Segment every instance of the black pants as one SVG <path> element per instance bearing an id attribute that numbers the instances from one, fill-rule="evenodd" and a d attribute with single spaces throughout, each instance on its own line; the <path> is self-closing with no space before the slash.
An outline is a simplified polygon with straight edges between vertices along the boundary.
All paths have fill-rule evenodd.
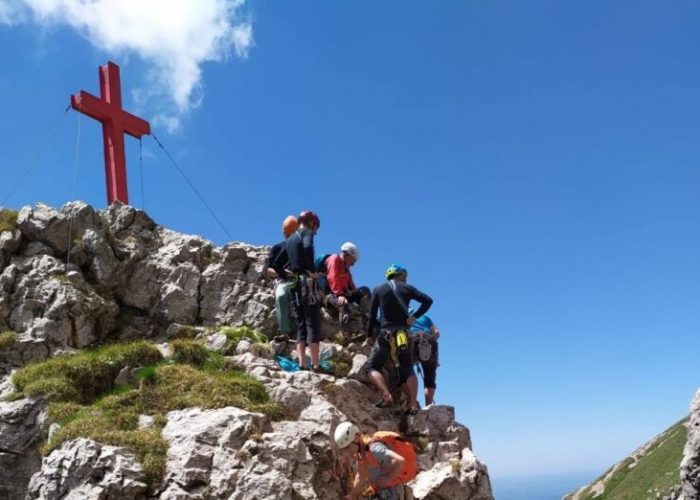
<path id="1" fill-rule="evenodd" d="M 320 322 L 320 304 L 317 302 L 313 304 L 309 304 L 307 299 L 301 296 L 301 285 L 297 285 L 294 290 L 292 300 L 292 311 L 296 325 L 297 342 L 302 342 L 306 344 L 317 343 L 321 341 Z"/>
<path id="2" fill-rule="evenodd" d="M 381 372 L 391 355 L 391 343 L 390 339 L 392 335 L 396 335 L 396 333 L 385 329 L 382 329 L 370 353 L 367 365 L 367 372 L 377 371 Z M 397 354 L 399 365 L 400 376 L 398 385 L 402 385 L 410 376 L 415 375 L 411 350 L 408 346 L 398 350 Z"/>
<path id="3" fill-rule="evenodd" d="M 349 310 L 350 303 L 354 303 L 360 308 L 363 297 L 369 297 L 371 293 L 368 287 L 361 287 L 351 291 L 346 294 L 347 302 L 342 308 L 343 313 L 349 314 L 350 308 Z M 340 310 L 341 308 L 338 304 L 338 297 L 331 293 L 327 297 L 327 303 Z"/>
<path id="4" fill-rule="evenodd" d="M 438 365 L 438 344 L 436 340 L 430 340 L 432 351 L 430 359 L 426 361 L 420 360 L 418 352 L 419 351 L 417 341 L 413 345 L 413 357 L 415 364 L 419 363 L 423 372 L 424 387 L 428 389 L 436 389 L 436 372 Z"/>

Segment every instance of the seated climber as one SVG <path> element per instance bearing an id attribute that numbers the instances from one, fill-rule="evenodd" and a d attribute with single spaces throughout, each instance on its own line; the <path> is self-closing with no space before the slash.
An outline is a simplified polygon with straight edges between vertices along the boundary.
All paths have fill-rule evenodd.
<path id="1" fill-rule="evenodd" d="M 439 365 L 438 358 L 438 339 L 441 333 L 429 316 L 424 314 L 418 317 L 411 327 L 409 332 L 412 348 L 414 363 L 419 365 L 423 375 L 424 395 L 426 406 L 433 404 L 436 387 L 436 372 Z M 408 313 L 415 317 L 416 313 L 415 309 L 411 308 Z"/>
<path id="2" fill-rule="evenodd" d="M 350 305 L 354 304 L 361 309 L 362 299 L 371 295 L 368 287 L 357 287 L 354 283 L 350 269 L 359 259 L 359 249 L 353 242 L 347 242 L 340 246 L 340 253 L 330 255 L 325 262 L 326 275 L 330 292 L 326 297 L 326 303 L 337 309 L 339 313 L 339 321 L 342 328 L 348 324 L 350 319 Z"/>
<path id="3" fill-rule="evenodd" d="M 417 471 L 416 453 L 412 443 L 396 433 L 387 431 L 379 431 L 371 435 L 364 435 L 352 422 L 341 422 L 335 430 L 334 435 L 334 441 L 346 460 L 355 460 L 357 467 L 357 472 L 352 489 L 343 500 L 352 500 L 364 495 L 368 492 L 381 498 L 395 498 L 396 489 L 415 478 Z"/>
<path id="4" fill-rule="evenodd" d="M 427 312 L 432 303 L 432 298 L 407 283 L 407 270 L 399 265 L 393 264 L 386 271 L 387 282 L 376 287 L 373 292 L 370 309 L 370 315 L 367 336 L 375 341 L 367 363 L 367 371 L 370 379 L 382 395 L 382 400 L 377 406 L 383 406 L 393 403 L 393 398 L 381 371 L 392 354 L 392 343 L 396 352 L 400 372 L 399 381 L 408 399 L 408 413 L 412 414 L 418 411 L 417 396 L 417 380 L 414 372 L 411 352 L 406 331 L 416 320 L 416 316 L 420 317 Z M 409 313 L 408 305 L 412 299 L 421 303 L 414 316 Z M 377 335 L 375 328 L 377 322 L 380 327 Z M 382 312 L 378 322 L 377 318 L 377 312 Z"/>
<path id="5" fill-rule="evenodd" d="M 279 341 L 286 340 L 294 329 L 291 317 L 291 307 L 290 300 L 291 290 L 294 285 L 290 279 L 292 275 L 288 269 L 289 263 L 288 255 L 286 249 L 286 239 L 298 229 L 298 222 L 296 218 L 290 215 L 283 222 L 283 232 L 285 240 L 273 246 L 270 251 L 264 265 L 263 272 L 266 277 L 275 280 L 275 291 L 276 313 L 280 334 L 274 339 Z"/>

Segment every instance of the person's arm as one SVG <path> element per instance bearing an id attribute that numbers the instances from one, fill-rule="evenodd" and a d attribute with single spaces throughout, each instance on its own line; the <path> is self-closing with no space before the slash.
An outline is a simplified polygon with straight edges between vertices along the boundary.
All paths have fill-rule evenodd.
<path id="1" fill-rule="evenodd" d="M 274 278 L 279 277 L 286 280 L 288 274 L 286 268 L 289 264 L 289 259 L 287 249 L 286 242 L 281 244 L 280 248 L 276 255 L 272 261 L 268 270 L 268 276 L 270 276 L 270 270 L 276 275 L 270 277 Z"/>
<path id="2" fill-rule="evenodd" d="M 373 443 L 370 447 L 370 451 L 377 458 L 381 465 L 382 474 L 375 481 L 376 486 L 380 488 L 385 487 L 400 474 L 404 466 L 405 460 L 402 456 L 395 452 L 385 445 L 381 443 Z"/>
<path id="3" fill-rule="evenodd" d="M 424 293 L 409 284 L 408 286 L 410 293 L 410 299 L 415 300 L 421 304 L 420 306 L 413 315 L 413 318 L 418 318 L 425 314 L 429 309 L 433 303 L 433 299 Z"/>
<path id="4" fill-rule="evenodd" d="M 360 496 L 366 489 L 370 483 L 367 471 L 366 466 L 362 461 L 358 465 L 358 471 L 356 475 L 353 487 L 344 498 L 344 500 L 354 500 Z"/>

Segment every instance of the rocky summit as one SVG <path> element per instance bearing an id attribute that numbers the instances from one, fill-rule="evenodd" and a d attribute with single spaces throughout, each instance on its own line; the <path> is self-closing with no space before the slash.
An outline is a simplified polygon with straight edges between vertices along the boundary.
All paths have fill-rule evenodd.
<path id="1" fill-rule="evenodd" d="M 454 408 L 438 404 L 401 419 L 394 410 L 374 407 L 377 394 L 367 385 L 363 368 L 370 348 L 366 342 L 345 340 L 333 315 L 324 314 L 322 356 L 332 367 L 332 374 L 281 370 L 276 356 L 294 357 L 292 343 L 267 341 L 277 335 L 274 292 L 261 272 L 268 249 L 235 242 L 219 247 L 200 237 L 180 234 L 160 226 L 144 212 L 118 203 L 100 211 L 78 201 L 57 209 L 41 204 L 14 212 L 4 209 L 0 224 L 0 499 L 337 499 L 342 497 L 352 473 L 340 460 L 330 435 L 339 421 L 352 420 L 365 432 L 401 429 L 417 448 L 420 473 L 403 493 L 405 499 L 492 499 L 487 467 L 474 456 L 469 429 L 455 421 Z"/>

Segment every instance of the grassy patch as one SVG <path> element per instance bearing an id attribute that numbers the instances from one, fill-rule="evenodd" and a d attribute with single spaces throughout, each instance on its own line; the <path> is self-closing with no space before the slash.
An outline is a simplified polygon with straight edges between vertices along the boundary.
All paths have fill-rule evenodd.
<path id="1" fill-rule="evenodd" d="M 0 233 L 4 231 L 14 231 L 17 227 L 18 211 L 6 208 L 2 208 L 4 209 L 0 209 Z"/>
<path id="2" fill-rule="evenodd" d="M 681 421 L 672 427 L 655 443 L 647 451 L 632 468 L 627 467 L 634 461 L 628 457 L 621 466 L 605 484 L 605 490 L 602 495 L 594 497 L 590 489 L 586 490 L 580 498 L 584 500 L 592 499 L 601 500 L 635 500 L 660 498 L 680 482 L 679 473 L 679 468 L 687 436 L 687 430 Z"/>
<path id="3" fill-rule="evenodd" d="M 339 378 L 343 378 L 347 376 L 350 371 L 352 367 L 353 358 L 351 354 L 346 350 L 341 350 L 331 361 L 332 365 L 333 375 Z"/>
<path id="4" fill-rule="evenodd" d="M 21 368 L 12 379 L 19 392 L 28 396 L 44 394 L 49 401 L 70 401 L 83 404 L 90 403 L 106 392 L 114 389 L 114 380 L 120 370 L 126 366 L 138 367 L 155 364 L 163 359 L 155 345 L 143 341 L 133 343 L 111 345 L 70 355 L 59 356 L 40 363 Z"/>
<path id="5" fill-rule="evenodd" d="M 185 363 L 197 366 L 203 365 L 209 359 L 209 352 L 202 342 L 180 339 L 174 341 L 170 344 L 173 352 L 173 361 L 180 363 Z"/>
<path id="6" fill-rule="evenodd" d="M 268 338 L 264 334 L 247 326 L 234 327 L 225 326 L 218 329 L 218 331 L 224 334 L 227 338 L 227 344 L 224 350 L 225 353 L 230 353 L 234 352 L 240 340 L 246 339 L 258 343 L 268 343 Z"/>
<path id="7" fill-rule="evenodd" d="M 7 349 L 11 347 L 16 343 L 17 339 L 17 334 L 12 331 L 6 331 L 1 333 L 0 334 L 0 350 Z"/>
<path id="8" fill-rule="evenodd" d="M 199 330 L 195 327 L 190 325 L 182 325 L 179 330 L 178 333 L 181 338 L 193 339 L 199 334 Z"/>
<path id="9" fill-rule="evenodd" d="M 227 368 L 222 355 L 206 351 L 201 344 L 191 341 L 174 341 L 173 350 L 179 362 L 165 364 L 154 345 L 144 342 L 109 346 L 71 356 L 59 357 L 23 368 L 15 376 L 15 382 L 25 395 L 44 393 L 48 400 L 48 421 L 58 423 L 62 426 L 42 448 L 43 453 L 49 453 L 66 441 L 79 437 L 86 437 L 105 444 L 128 447 L 137 453 L 150 486 L 155 489 L 162 479 L 165 467 L 168 445 L 161 435 L 169 411 L 193 407 L 209 409 L 233 406 L 266 414 L 272 418 L 279 418 L 283 415 L 279 406 L 271 402 L 264 386 L 254 378 L 241 371 Z M 141 382 L 139 389 L 125 386 L 114 387 L 113 380 L 123 366 L 141 367 L 136 373 Z M 138 429 L 138 415 L 154 416 L 155 427 L 144 429 Z"/>

